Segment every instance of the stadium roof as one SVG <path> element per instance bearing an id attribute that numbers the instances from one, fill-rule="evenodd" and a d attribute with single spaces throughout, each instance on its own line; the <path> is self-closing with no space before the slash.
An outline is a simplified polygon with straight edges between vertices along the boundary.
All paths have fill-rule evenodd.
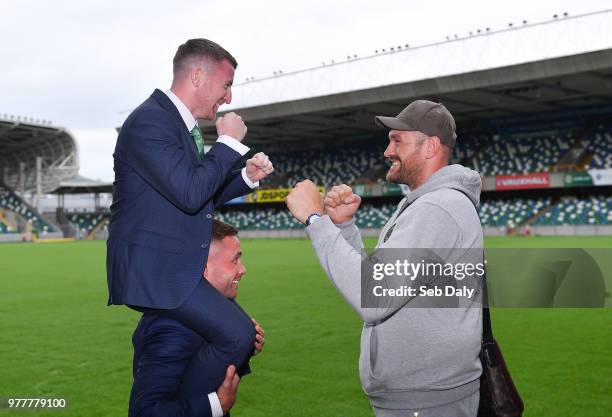
<path id="1" fill-rule="evenodd" d="M 107 182 L 97 181 L 78 175 L 78 176 L 60 183 L 58 188 L 49 193 L 52 194 L 84 194 L 107 193 L 112 193 L 113 182 Z"/>
<path id="2" fill-rule="evenodd" d="M 373 124 L 373 116 L 379 114 L 396 115 L 409 101 L 419 98 L 427 98 L 445 103 L 456 117 L 460 129 L 473 121 L 497 117 L 567 109 L 587 105 L 609 104 L 612 100 L 612 19 L 612 9 L 579 16 L 557 18 L 548 22 L 519 24 L 500 31 L 481 30 L 468 37 L 412 48 L 401 47 L 362 58 L 352 58 L 346 61 L 258 80 L 252 80 L 235 86 L 233 96 L 235 101 L 225 111 L 238 111 L 247 123 L 249 143 L 283 144 L 307 141 L 317 143 L 334 142 L 381 134 Z M 212 134 L 215 128 L 209 122 L 201 121 L 205 133 Z"/>
<path id="3" fill-rule="evenodd" d="M 52 126 L 47 122 L 6 115 L 0 115 L 0 175 L 3 175 L 4 183 L 15 190 L 21 190 L 21 185 L 26 192 L 37 190 L 37 157 L 42 157 L 40 182 L 43 192 L 47 192 L 57 188 L 61 181 L 74 177 L 78 173 L 79 164 L 77 143 L 71 134 L 64 128 Z"/>

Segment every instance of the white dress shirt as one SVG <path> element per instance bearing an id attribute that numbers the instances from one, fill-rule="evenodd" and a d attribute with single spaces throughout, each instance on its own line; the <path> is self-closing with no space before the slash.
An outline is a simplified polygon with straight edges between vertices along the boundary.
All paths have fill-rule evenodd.
<path id="1" fill-rule="evenodd" d="M 190 111 L 180 99 L 169 89 L 165 91 L 165 93 L 178 110 L 189 132 L 197 125 L 197 121 Z M 228 146 L 243 156 L 251 149 L 229 135 L 222 135 L 218 137 L 217 141 Z M 252 189 L 253 189 L 259 186 L 259 181 L 255 182 L 251 181 L 246 174 L 246 167 L 241 170 L 242 177 L 246 184 Z"/>

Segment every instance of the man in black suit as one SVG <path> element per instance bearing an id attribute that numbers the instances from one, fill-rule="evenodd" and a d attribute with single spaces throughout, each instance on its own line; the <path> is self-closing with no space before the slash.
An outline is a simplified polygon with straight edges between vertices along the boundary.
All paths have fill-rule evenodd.
<path id="1" fill-rule="evenodd" d="M 206 39 L 191 39 L 179 47 L 173 61 L 174 76 L 171 88 L 164 92 L 157 90 L 128 116 L 121 129 L 114 153 L 115 178 L 107 247 L 107 276 L 109 292 L 108 304 L 124 304 L 139 311 L 158 315 L 178 321 L 208 341 L 195 356 L 199 362 L 188 366 L 206 368 L 211 381 L 217 386 L 221 384 L 230 365 L 237 367 L 251 355 L 256 333 L 253 323 L 231 302 L 200 277 L 208 256 L 211 239 L 212 215 L 216 207 L 235 197 L 249 193 L 259 182 L 274 170 L 265 153 L 259 153 L 247 161 L 245 168 L 234 170 L 235 166 L 249 150 L 242 142 L 246 134 L 246 126 L 238 115 L 230 113 L 216 120 L 218 138 L 206 153 L 197 119 L 213 120 L 220 105 L 231 102 L 233 77 L 237 62 L 224 48 Z"/>
<path id="2" fill-rule="evenodd" d="M 218 387 L 207 376 L 207 369 L 201 369 L 199 361 L 194 361 L 194 356 L 207 342 L 200 336 L 176 320 L 153 314 L 143 314 L 133 336 L 134 353 L 133 368 L 134 381 L 130 398 L 129 417 L 151 417 L 210 416 L 228 413 L 235 400 L 239 381 L 239 377 L 249 373 L 248 359 L 242 363 L 237 371 L 233 365 L 228 370 L 223 384 Z M 227 224 L 214 220 L 212 228 L 212 242 L 207 264 L 203 274 L 204 279 L 221 294 L 235 303 L 238 291 L 238 283 L 247 272 L 241 260 L 242 252 L 236 229 Z M 254 319 L 257 333 L 254 349 L 255 353 L 263 351 L 265 332 Z M 190 362 L 195 362 L 195 366 L 189 366 Z M 213 397 L 218 397 L 218 403 Z"/>

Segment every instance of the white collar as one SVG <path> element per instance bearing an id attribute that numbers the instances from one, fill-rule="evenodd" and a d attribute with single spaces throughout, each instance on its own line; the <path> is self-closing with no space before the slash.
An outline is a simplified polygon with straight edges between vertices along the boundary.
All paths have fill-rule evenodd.
<path id="1" fill-rule="evenodd" d="M 189 132 L 197 125 L 197 121 L 189 110 L 183 102 L 169 89 L 165 91 L 165 93 L 175 106 L 179 112 Z"/>

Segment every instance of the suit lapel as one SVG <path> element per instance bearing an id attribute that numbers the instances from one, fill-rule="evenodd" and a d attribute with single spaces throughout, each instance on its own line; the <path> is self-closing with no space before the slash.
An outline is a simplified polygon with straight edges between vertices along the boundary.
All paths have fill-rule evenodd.
<path id="1" fill-rule="evenodd" d="M 199 159 L 197 151 L 197 147 L 190 132 L 188 131 L 184 121 L 175 105 L 168 97 L 165 93 L 158 89 L 155 89 L 151 96 L 155 100 L 158 102 L 161 107 L 172 114 L 180 126 L 183 133 L 183 139 L 187 139 L 189 143 L 188 147 L 192 150 L 192 157 L 195 161 L 199 161 Z"/>
<path id="2" fill-rule="evenodd" d="M 157 101 L 162 108 L 171 113 L 176 120 L 182 126 L 184 131 L 188 133 L 187 128 L 177 108 L 168 97 L 165 93 L 158 89 L 155 89 L 151 96 L 151 97 Z"/>

